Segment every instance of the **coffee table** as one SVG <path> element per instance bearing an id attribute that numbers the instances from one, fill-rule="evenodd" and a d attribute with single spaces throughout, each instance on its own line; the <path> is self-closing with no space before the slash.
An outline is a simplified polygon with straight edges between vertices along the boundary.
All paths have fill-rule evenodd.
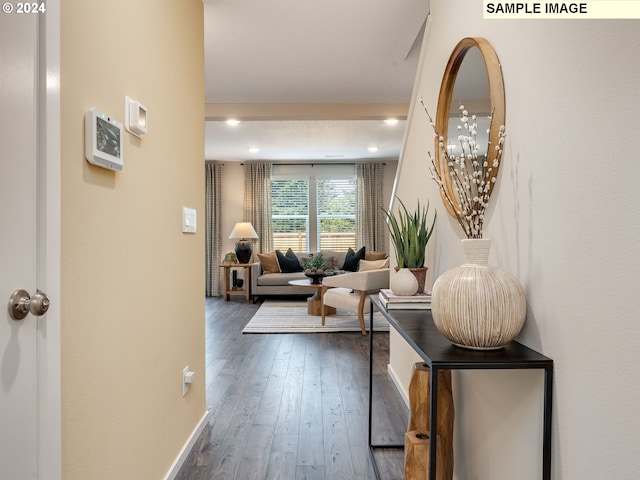
<path id="1" fill-rule="evenodd" d="M 318 316 L 322 316 L 322 301 L 321 297 L 322 293 L 322 283 L 316 284 L 311 283 L 311 280 L 307 279 L 302 279 L 298 280 L 291 280 L 287 283 L 291 285 L 311 288 L 315 290 L 313 295 L 307 299 L 308 311 L 308 315 Z M 331 315 L 336 313 L 336 308 L 329 306 L 324 306 L 324 315 Z"/>

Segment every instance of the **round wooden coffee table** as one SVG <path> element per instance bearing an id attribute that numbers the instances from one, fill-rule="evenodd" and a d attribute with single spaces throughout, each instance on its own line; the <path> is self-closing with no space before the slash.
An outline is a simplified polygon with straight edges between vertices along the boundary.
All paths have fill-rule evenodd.
<path id="1" fill-rule="evenodd" d="M 315 290 L 313 295 L 307 299 L 308 309 L 308 314 L 315 316 L 322 316 L 322 302 L 321 298 L 322 292 L 322 283 L 316 284 L 311 283 L 311 280 L 307 279 L 301 279 L 299 280 L 291 280 L 287 283 L 291 285 L 311 288 Z M 331 315 L 336 313 L 336 308 L 329 306 L 324 306 L 325 315 Z"/>

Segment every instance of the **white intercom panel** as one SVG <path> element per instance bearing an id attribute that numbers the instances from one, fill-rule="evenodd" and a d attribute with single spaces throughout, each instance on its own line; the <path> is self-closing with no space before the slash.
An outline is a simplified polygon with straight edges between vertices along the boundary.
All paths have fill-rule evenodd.
<path id="1" fill-rule="evenodd" d="M 85 114 L 85 157 L 89 163 L 108 169 L 118 171 L 123 171 L 123 129 L 122 124 L 99 110 L 92 108 Z"/>

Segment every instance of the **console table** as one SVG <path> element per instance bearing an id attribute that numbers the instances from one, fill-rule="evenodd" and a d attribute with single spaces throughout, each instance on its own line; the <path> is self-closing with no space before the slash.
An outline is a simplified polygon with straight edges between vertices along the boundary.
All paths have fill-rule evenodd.
<path id="1" fill-rule="evenodd" d="M 373 327 L 373 312 L 377 309 L 391 325 L 418 354 L 431 369 L 430 382 L 429 414 L 431 427 L 430 438 L 437 439 L 438 379 L 439 370 L 521 369 L 544 369 L 542 480 L 551 480 L 552 397 L 553 379 L 553 360 L 515 341 L 510 343 L 500 350 L 484 351 L 465 349 L 454 345 L 436 330 L 430 310 L 396 310 L 387 312 L 376 295 L 371 295 L 370 323 Z M 369 394 L 368 439 L 370 455 L 376 477 L 380 479 L 374 452 L 375 448 L 403 448 L 405 445 L 381 445 L 372 443 L 373 358 L 373 341 L 374 329 L 370 327 L 369 342 Z M 436 441 L 431 441 L 429 447 L 429 480 L 436 480 Z"/>

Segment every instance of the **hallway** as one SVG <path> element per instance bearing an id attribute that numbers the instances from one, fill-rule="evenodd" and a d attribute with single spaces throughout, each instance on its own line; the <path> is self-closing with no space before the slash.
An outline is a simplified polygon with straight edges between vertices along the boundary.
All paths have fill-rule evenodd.
<path id="1" fill-rule="evenodd" d="M 368 480 L 374 478 L 367 445 L 368 375 L 368 337 L 357 333 L 325 334 L 241 334 L 242 329 L 260 306 L 236 301 L 226 302 L 219 298 L 206 298 L 207 405 L 212 409 L 211 420 L 178 476 L 177 480 L 216 479 L 257 480 L 268 479 L 353 479 Z M 388 334 L 375 337 L 374 379 L 377 398 L 374 403 L 374 443 L 402 443 L 408 415 L 405 404 L 386 374 L 389 353 Z M 383 479 L 402 479 L 402 451 L 377 451 L 376 456 Z"/>

